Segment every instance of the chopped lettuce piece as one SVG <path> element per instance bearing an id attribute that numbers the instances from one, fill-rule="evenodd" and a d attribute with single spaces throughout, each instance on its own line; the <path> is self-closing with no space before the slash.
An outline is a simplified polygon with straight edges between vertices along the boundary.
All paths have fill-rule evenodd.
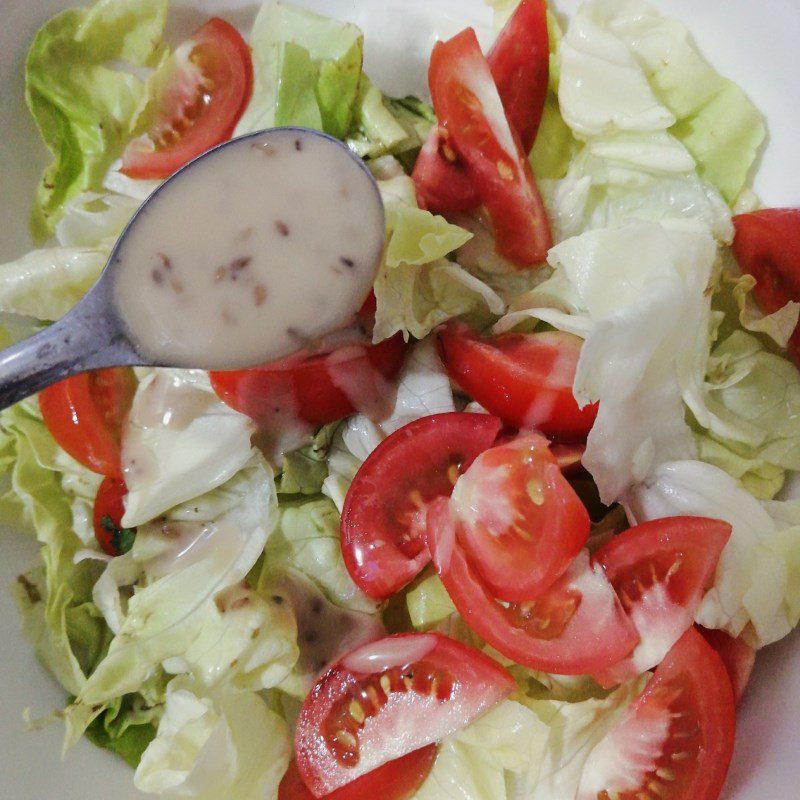
<path id="1" fill-rule="evenodd" d="M 95 282 L 106 263 L 108 252 L 96 248 L 74 247 L 54 247 L 31 251 L 15 261 L 0 265 L 0 311 L 34 317 L 41 320 L 50 321 L 58 319 L 75 305 Z"/>
<path id="2" fill-rule="evenodd" d="M 718 563 L 714 585 L 706 594 L 697 615 L 697 621 L 705 627 L 723 629 L 736 638 L 743 633 L 755 648 L 766 645 L 785 637 L 800 620 L 796 586 L 800 541 L 800 517 L 795 504 L 761 503 L 737 484 L 735 480 L 717 467 L 695 461 L 662 464 L 647 482 L 630 493 L 626 501 L 629 517 L 637 522 L 669 516 L 692 515 L 725 520 L 733 526 L 732 536 Z"/>
<path id="3" fill-rule="evenodd" d="M 551 250 L 549 261 L 561 277 L 550 279 L 561 300 L 525 310 L 518 309 L 496 327 L 497 331 L 518 324 L 526 315 L 585 337 L 573 390 L 580 404 L 600 401 L 598 417 L 589 437 L 583 463 L 594 477 L 606 505 L 620 497 L 631 484 L 646 479 L 653 467 L 666 460 L 694 457 L 695 449 L 690 429 L 685 422 L 682 398 L 694 408 L 702 407 L 702 386 L 709 345 L 710 298 L 706 293 L 716 255 L 716 246 L 710 234 L 669 229 L 654 223 L 636 221 L 614 228 L 591 231 L 563 242 Z M 541 286 L 528 298 L 534 302 L 547 297 Z"/>
<path id="4" fill-rule="evenodd" d="M 405 337 L 423 338 L 436 326 L 455 316 L 471 313 L 499 315 L 506 306 L 496 292 L 455 263 L 447 260 L 445 256 L 462 245 L 471 237 L 470 233 L 416 206 L 413 182 L 406 175 L 379 182 L 386 210 L 387 232 L 386 255 L 375 282 L 375 292 L 377 303 L 374 337 L 377 342 L 401 331 Z"/>
<path id="5" fill-rule="evenodd" d="M 255 692 L 230 693 L 218 696 L 208 695 L 182 675 L 168 685 L 164 715 L 159 724 L 157 735 L 144 752 L 134 777 L 135 786 L 142 791 L 157 794 L 165 800 L 260 800 L 277 795 L 277 787 L 291 756 L 291 738 L 285 721 Z"/>
<path id="6" fill-rule="evenodd" d="M 333 602 L 348 609 L 370 613 L 375 612 L 376 604 L 360 591 L 352 581 L 344 565 L 339 537 L 340 517 L 335 505 L 326 496 L 299 501 L 282 502 L 278 527 L 266 544 L 261 576 L 256 585 L 262 586 L 275 576 L 283 573 L 287 569 L 293 569 L 303 574 L 319 587 Z"/>
<path id="7" fill-rule="evenodd" d="M 108 167 L 121 152 L 132 130 L 146 93 L 146 84 L 124 62 L 135 67 L 155 67 L 162 50 L 161 40 L 167 9 L 167 0 L 143 0 L 134 4 L 126 0 L 101 0 L 89 8 L 68 9 L 49 20 L 34 36 L 26 61 L 26 99 L 45 143 L 53 155 L 53 162 L 46 170 L 38 189 L 31 224 L 35 238 L 43 239 L 51 234 L 63 211 L 64 203 L 81 191 L 99 188 Z"/>
<path id="8" fill-rule="evenodd" d="M 336 433 L 341 424 L 337 422 L 319 427 L 310 444 L 284 454 L 282 470 L 277 486 L 277 491 L 281 494 L 295 494 L 312 495 L 319 494 L 328 475 L 327 459 Z"/>
<path id="9" fill-rule="evenodd" d="M 441 581 L 437 575 L 430 575 L 415 586 L 406 594 L 406 602 L 412 625 L 416 630 L 429 630 L 456 612 L 456 609 Z"/>
<path id="10" fill-rule="evenodd" d="M 522 797 L 529 797 L 535 784 L 548 734 L 547 726 L 528 708 L 518 702 L 507 699 L 479 719 L 447 739 L 442 743 L 430 774 L 416 794 L 413 800 L 511 800 Z"/>
<path id="11" fill-rule="evenodd" d="M 774 496 L 781 487 L 785 470 L 800 470 L 800 374 L 792 363 L 766 350 L 756 338 L 742 331 L 737 331 L 716 346 L 709 362 L 705 387 L 705 405 L 709 412 L 708 429 L 699 429 L 701 457 L 725 470 L 738 479 L 756 496 L 768 499 Z"/>
<path id="12" fill-rule="evenodd" d="M 39 659 L 71 694 L 78 694 L 85 683 L 85 677 L 95 666 L 108 644 L 109 632 L 100 614 L 92 602 L 92 587 L 98 575 L 98 567 L 90 562 L 74 563 L 74 557 L 83 543 L 74 531 L 71 497 L 63 491 L 62 478 L 65 471 L 88 472 L 59 450 L 41 419 L 34 400 L 1 411 L 0 418 L 6 459 L 13 453 L 10 490 L 2 499 L 2 517 L 31 525 L 42 547 L 40 553 L 44 563 L 19 579 L 13 590 L 23 617 L 24 632 L 34 646 Z"/>
<path id="13" fill-rule="evenodd" d="M 547 729 L 548 736 L 535 790 L 529 796 L 533 800 L 563 800 L 575 797 L 586 761 L 595 746 L 615 724 L 642 689 L 647 676 L 643 676 L 640 680 L 622 686 L 603 699 L 592 698 L 576 702 L 566 702 L 558 700 L 525 698 L 520 701 L 533 710 Z"/>
<path id="14" fill-rule="evenodd" d="M 363 35 L 356 26 L 319 15 L 291 5 L 275 2 L 268 2 L 263 5 L 256 18 L 250 38 L 255 76 L 253 96 L 235 131 L 235 136 L 276 125 L 302 125 L 322 130 L 343 139 L 351 128 L 361 74 Z"/>
<path id="15" fill-rule="evenodd" d="M 127 527 L 135 527 L 156 517 L 168 509 L 222 485 L 234 475 L 251 459 L 254 452 L 249 439 L 256 428 L 251 420 L 223 403 L 212 389 L 207 373 L 195 370 L 155 369 L 148 372 L 139 383 L 123 434 L 123 466 L 128 491 L 122 523 Z"/>
<path id="16" fill-rule="evenodd" d="M 160 664 L 170 671 L 191 672 L 199 683 L 210 687 L 224 684 L 253 689 L 269 688 L 288 674 L 296 658 L 294 621 L 291 615 L 241 583 L 259 558 L 276 521 L 277 501 L 272 470 L 258 457 L 228 485 L 184 508 L 175 518 L 138 531 L 132 556 L 139 561 L 151 581 L 129 599 L 123 621 L 106 654 L 81 688 L 74 703 L 66 710 L 67 743 L 72 745 L 106 702 L 138 689 Z"/>

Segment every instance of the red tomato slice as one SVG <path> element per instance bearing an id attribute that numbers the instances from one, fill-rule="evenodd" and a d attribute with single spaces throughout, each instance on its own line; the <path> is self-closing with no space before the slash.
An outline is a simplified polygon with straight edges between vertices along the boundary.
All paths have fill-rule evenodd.
<path id="1" fill-rule="evenodd" d="M 95 536 L 103 551 L 112 556 L 119 556 L 131 550 L 136 533 L 135 529 L 122 527 L 121 521 L 124 514 L 124 498 L 127 493 L 127 489 L 124 481 L 114 478 L 105 478 L 98 489 L 93 508 L 93 524 Z"/>
<path id="2" fill-rule="evenodd" d="M 252 94 L 253 68 L 249 48 L 235 28 L 220 18 L 214 17 L 197 30 L 189 40 L 175 50 L 172 56 L 173 70 L 158 96 L 158 109 L 149 133 L 129 143 L 123 154 L 121 171 L 132 178 L 145 179 L 158 179 L 167 177 L 192 159 L 230 137 Z"/>
<path id="3" fill-rule="evenodd" d="M 733 752 L 735 727 L 735 709 L 730 682 L 720 659 L 694 628 L 690 628 L 670 651 L 640 695 L 626 711 L 614 728 L 594 748 L 586 762 L 575 800 L 595 800 L 612 797 L 621 800 L 718 800 Z"/>
<path id="4" fill-rule="evenodd" d="M 424 506 L 436 497 L 449 496 L 460 474 L 464 472 L 478 455 L 492 445 L 501 427 L 498 418 L 482 414 L 446 413 L 421 418 L 395 431 L 374 450 L 360 468 L 348 491 L 342 511 L 341 538 L 344 562 L 355 583 L 367 594 L 376 599 L 388 598 L 414 578 L 430 559 L 424 540 Z"/>
<path id="5" fill-rule="evenodd" d="M 427 515 L 427 541 L 437 573 L 461 616 L 480 637 L 506 657 L 531 668 L 558 674 L 591 674 L 618 662 L 632 651 L 637 641 L 636 633 L 600 566 L 590 564 L 588 554 L 583 550 L 566 572 L 546 593 L 536 600 L 518 604 L 498 602 L 483 583 L 457 542 L 455 518 L 449 500 L 437 500 L 429 505 Z"/>
<path id="6" fill-rule="evenodd" d="M 401 333 L 376 345 L 353 346 L 328 354 L 314 356 L 300 360 L 293 358 L 252 369 L 210 373 L 212 384 L 219 397 L 230 406 L 262 424 L 274 420 L 279 424 L 292 416 L 313 425 L 320 425 L 340 419 L 360 410 L 374 408 L 383 402 L 387 393 L 385 383 L 399 372 L 405 355 L 405 344 Z"/>
<path id="7" fill-rule="evenodd" d="M 557 331 L 529 334 L 506 333 L 491 339 L 481 339 L 465 324 L 446 326 L 439 334 L 443 362 L 449 374 L 466 392 L 491 413 L 497 415 L 507 423 L 522 430 L 536 429 L 551 438 L 563 441 L 585 441 L 597 415 L 597 404 L 580 409 L 574 397 L 572 387 L 582 344 L 578 337 Z"/>
<path id="8" fill-rule="evenodd" d="M 444 738 L 484 713 L 516 688 L 515 680 L 496 662 L 482 653 L 439 633 L 393 635 L 356 649 L 328 670 L 312 689 L 303 704 L 297 722 L 295 741 L 295 757 L 302 780 L 316 797 L 322 797 L 394 759 Z"/>
<path id="9" fill-rule="evenodd" d="M 595 677 L 604 687 L 625 682 L 658 665 L 677 641 L 693 623 L 705 591 L 712 582 L 719 557 L 730 537 L 731 527 L 727 522 L 697 517 L 672 517 L 644 523 L 619 534 L 594 554 L 594 560 L 603 567 L 638 633 L 640 641 L 630 657 Z"/>
<path id="10" fill-rule="evenodd" d="M 524 152 L 529 153 L 536 137 L 547 93 L 549 74 L 549 45 L 547 25 L 546 4 L 545 0 L 522 0 L 495 42 L 487 57 L 488 63 L 511 128 L 518 134 Z M 468 211 L 479 205 L 480 198 L 455 152 L 440 135 L 439 128 L 435 125 L 418 157 L 412 174 L 420 204 L 433 211 L 448 213 Z"/>
<path id="11" fill-rule="evenodd" d="M 45 423 L 53 437 L 62 449 L 90 470 L 105 475 L 121 478 L 121 429 L 130 408 L 137 383 L 131 368 L 108 368 L 72 376 L 43 390 L 38 396 L 40 409 Z"/>
<path id="12" fill-rule="evenodd" d="M 552 237 L 546 212 L 537 188 L 529 162 L 516 134 L 510 127 L 488 65 L 480 49 L 474 31 L 470 28 L 446 42 L 437 42 L 432 53 L 429 69 L 429 84 L 434 107 L 439 121 L 439 134 L 463 163 L 469 178 L 491 218 L 498 253 L 522 267 L 543 263 L 552 244 Z"/>
<path id="13" fill-rule="evenodd" d="M 458 480 L 452 494 L 452 507 L 457 519 L 457 536 L 473 566 L 487 588 L 499 599 L 520 603 L 540 597 L 567 569 L 586 542 L 590 528 L 589 514 L 563 475 L 544 437 L 535 434 L 519 438 L 511 443 L 494 447 L 481 454 Z"/>
<path id="14" fill-rule="evenodd" d="M 428 776 L 435 760 L 437 752 L 436 746 L 432 744 L 397 759 L 388 762 L 348 784 L 324 796 L 323 800 L 393 800 L 409 800 L 416 792 Z M 314 800 L 314 796 L 302 780 L 295 762 L 292 760 L 279 786 L 277 800 Z"/>
<path id="15" fill-rule="evenodd" d="M 753 276 L 757 282 L 753 293 L 765 313 L 773 313 L 791 301 L 800 302 L 800 209 L 766 209 L 734 217 L 735 233 L 733 252 L 742 271 Z M 788 349 L 794 361 L 800 365 L 800 324 L 790 339 Z"/>
<path id="16" fill-rule="evenodd" d="M 698 630 L 721 659 L 727 671 L 733 687 L 735 702 L 738 707 L 747 686 L 755 664 L 756 651 L 740 638 L 734 638 L 721 630 L 706 629 L 698 626 Z"/>

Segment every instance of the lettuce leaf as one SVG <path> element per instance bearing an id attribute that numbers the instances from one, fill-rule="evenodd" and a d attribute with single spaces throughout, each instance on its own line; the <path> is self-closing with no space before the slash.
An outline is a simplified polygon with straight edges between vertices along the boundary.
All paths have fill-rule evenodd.
<path id="1" fill-rule="evenodd" d="M 327 461 L 335 435 L 340 427 L 340 422 L 321 426 L 314 435 L 312 442 L 304 447 L 284 453 L 282 471 L 277 484 L 277 491 L 281 494 L 295 494 L 312 495 L 319 494 L 329 473 Z"/>
<path id="2" fill-rule="evenodd" d="M 662 464 L 646 483 L 632 491 L 626 501 L 629 518 L 637 522 L 669 516 L 692 515 L 725 520 L 732 525 L 732 535 L 718 563 L 714 585 L 706 594 L 697 615 L 697 621 L 705 627 L 723 629 L 735 637 L 743 634 L 754 647 L 761 647 L 785 637 L 800 620 L 796 584 L 800 554 L 800 516 L 796 504 L 761 503 L 738 485 L 734 479 L 715 466 L 694 461 Z"/>
<path id="3" fill-rule="evenodd" d="M 250 438 L 255 429 L 251 420 L 223 403 L 212 389 L 207 373 L 195 370 L 155 369 L 146 373 L 138 386 L 123 434 L 123 464 L 128 492 L 125 503 L 124 525 L 130 528 L 149 521 L 170 508 L 207 492 L 226 482 L 250 460 L 253 454 Z"/>
<path id="4" fill-rule="evenodd" d="M 683 23 L 662 15 L 640 0 L 588 0 L 573 18 L 561 49 L 561 81 L 559 95 L 565 120 L 580 137 L 603 135 L 623 130 L 652 131 L 669 129 L 697 162 L 699 177 L 715 186 L 732 206 L 745 186 L 765 134 L 764 122 L 755 107 L 735 84 L 719 75 L 703 60 Z"/>
<path id="5" fill-rule="evenodd" d="M 406 595 L 406 603 L 411 623 L 416 630 L 430 630 L 457 611 L 441 581 L 437 575 L 431 575 L 415 585 Z"/>
<path id="6" fill-rule="evenodd" d="M 763 499 L 771 499 L 781 487 L 786 470 L 800 471 L 800 374 L 795 366 L 783 358 L 767 351 L 756 338 L 742 331 L 737 331 L 718 344 L 712 352 L 705 384 L 705 403 L 710 413 L 709 428 L 697 431 L 702 459 L 724 469 L 743 483 L 750 492 Z"/>
<path id="7" fill-rule="evenodd" d="M 548 734 L 547 726 L 526 706 L 512 700 L 505 700 L 479 719 L 447 739 L 442 743 L 429 776 L 414 796 L 414 800 L 510 800 L 521 797 L 529 797 L 535 784 Z"/>
<path id="8" fill-rule="evenodd" d="M 249 692 L 208 695 L 182 675 L 172 680 L 167 689 L 165 711 L 155 738 L 144 752 L 134 777 L 135 786 L 142 791 L 157 794 L 166 800 L 261 800 L 276 796 L 277 787 L 291 756 L 291 738 L 286 724 L 257 693 Z"/>
<path id="9" fill-rule="evenodd" d="M 413 182 L 406 176 L 399 176 L 379 183 L 386 208 L 387 238 L 385 256 L 374 285 L 377 304 L 374 338 L 378 342 L 400 331 L 407 337 L 424 338 L 434 327 L 453 317 L 470 313 L 501 314 L 505 307 L 503 301 L 491 288 L 453 262 L 444 257 L 470 239 L 470 233 L 416 206 Z"/>
<path id="10" fill-rule="evenodd" d="M 146 85 L 131 69 L 120 66 L 124 61 L 134 67 L 154 67 L 162 52 L 161 42 L 168 0 L 144 0 L 134 3 L 127 0 L 101 0 L 91 7 L 66 10 L 49 20 L 37 33 L 30 47 L 26 62 L 26 99 L 41 134 L 54 159 L 46 170 L 38 188 L 31 223 L 34 238 L 43 239 L 49 235 L 62 215 L 64 203 L 81 191 L 99 188 L 109 165 L 121 152 L 131 133 L 146 92 Z"/>
<path id="11" fill-rule="evenodd" d="M 363 54 L 363 35 L 356 26 L 318 15 L 297 7 L 277 2 L 268 2 L 263 5 L 256 18 L 250 39 L 254 66 L 255 81 L 252 99 L 236 128 L 235 136 L 276 125 L 301 125 L 322 130 L 343 140 L 352 126 L 355 106 L 358 98 Z"/>
<path id="12" fill-rule="evenodd" d="M 92 587 L 98 573 L 96 565 L 89 563 L 74 563 L 74 557 L 83 544 L 73 529 L 72 499 L 62 489 L 62 480 L 65 470 L 89 473 L 59 450 L 42 421 L 35 401 L 28 401 L 0 412 L 4 457 L 6 461 L 13 455 L 10 490 L 1 500 L 3 518 L 30 524 L 42 546 L 40 552 L 43 563 L 21 577 L 14 587 L 14 594 L 23 617 L 24 632 L 34 646 L 37 656 L 68 692 L 76 694 L 83 688 L 86 676 L 95 666 L 108 644 L 109 633 L 98 611 L 92 603 Z M 87 480 L 95 489 L 100 478 L 93 476 Z"/>

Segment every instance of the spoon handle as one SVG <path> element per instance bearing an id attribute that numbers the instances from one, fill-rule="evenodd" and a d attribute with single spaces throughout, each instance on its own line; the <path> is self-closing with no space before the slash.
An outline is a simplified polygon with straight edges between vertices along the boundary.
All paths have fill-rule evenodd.
<path id="1" fill-rule="evenodd" d="M 110 366 L 132 365 L 141 362 L 125 338 L 116 333 L 112 320 L 103 313 L 97 314 L 91 304 L 87 307 L 77 307 L 52 325 L 0 352 L 0 410 L 32 395 L 63 378 L 92 369 Z"/>

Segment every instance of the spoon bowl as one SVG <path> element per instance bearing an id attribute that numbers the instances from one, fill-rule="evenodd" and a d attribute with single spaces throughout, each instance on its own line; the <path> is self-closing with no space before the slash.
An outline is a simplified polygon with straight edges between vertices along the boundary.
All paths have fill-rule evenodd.
<path id="1" fill-rule="evenodd" d="M 76 306 L 50 327 L 0 352 L 0 408 L 6 407 L 66 377 L 93 369 L 115 366 L 162 366 L 211 369 L 246 368 L 308 350 L 332 334 L 348 330 L 373 283 L 385 239 L 383 208 L 376 182 L 366 165 L 338 140 L 314 130 L 293 127 L 262 130 L 226 142 L 194 159 L 161 184 L 139 208 L 117 241 L 97 282 Z"/>

